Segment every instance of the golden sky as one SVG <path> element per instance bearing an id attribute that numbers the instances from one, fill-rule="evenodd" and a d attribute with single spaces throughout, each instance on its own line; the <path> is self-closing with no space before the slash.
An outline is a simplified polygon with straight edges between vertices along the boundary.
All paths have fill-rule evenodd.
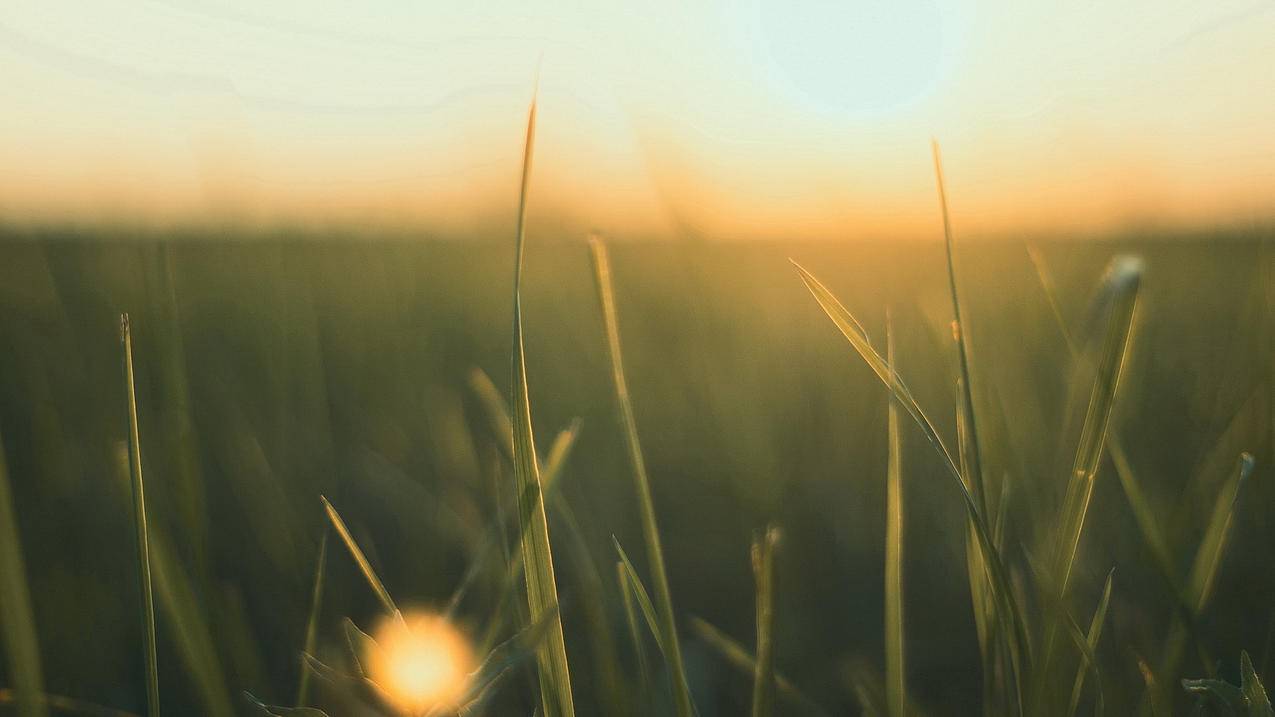
<path id="1" fill-rule="evenodd" d="M 1267 219 L 1275 206 L 1275 1 L 919 0 L 742 0 L 738 2 L 359 2 L 146 1 L 57 3 L 7 0 L 0 26 L 0 219 L 171 222 L 215 220 L 425 227 L 452 235 L 511 224 L 526 111 L 539 66 L 540 111 L 530 230 L 568 233 L 594 228 L 616 236 L 857 237 L 933 234 L 939 222 L 928 140 L 941 141 L 958 232 L 1036 229 L 1087 231 L 1149 221 L 1167 225 Z"/>

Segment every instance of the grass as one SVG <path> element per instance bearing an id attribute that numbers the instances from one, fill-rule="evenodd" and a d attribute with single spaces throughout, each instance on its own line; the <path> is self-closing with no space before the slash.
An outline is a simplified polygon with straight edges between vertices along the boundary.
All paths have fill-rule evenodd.
<path id="1" fill-rule="evenodd" d="M 609 257 L 605 243 L 596 235 L 590 238 L 590 248 L 599 301 L 606 337 L 617 410 L 638 496 L 641 525 L 659 607 L 655 622 L 673 682 L 673 694 L 678 717 L 692 717 L 694 710 L 685 671 L 672 599 L 665 567 L 665 559 L 657 522 L 650 484 L 631 403 L 624 369 Z M 623 558 L 632 579 L 636 580 L 636 574 L 628 560 Z"/>
<path id="2" fill-rule="evenodd" d="M 128 448 L 135 530 L 135 544 L 140 604 L 140 622 L 142 630 L 147 712 L 150 717 L 158 717 L 160 713 L 154 598 L 152 587 L 150 544 L 146 509 L 136 395 L 131 326 L 128 314 L 121 314 L 120 319 L 120 334 L 129 431 Z"/>
<path id="3" fill-rule="evenodd" d="M 518 210 L 515 256 L 511 398 L 514 470 L 519 495 L 519 515 L 523 518 L 520 542 L 531 622 L 536 622 L 558 605 L 557 587 L 543 496 L 543 489 L 534 440 L 524 349 L 521 292 L 525 238 L 525 217 L 535 135 L 536 104 L 534 100 L 529 111 Z M 569 668 L 560 618 L 555 616 L 547 638 L 538 651 L 537 659 L 542 709 L 545 717 L 569 717 L 575 713 Z"/>
<path id="4" fill-rule="evenodd" d="M 885 583 L 884 587 L 885 605 L 884 623 L 885 637 L 885 681 L 890 714 L 895 717 L 902 717 L 907 714 L 903 574 L 904 567 L 903 554 L 904 515 L 903 507 L 902 454 L 898 407 L 892 397 L 888 409 L 887 436 L 888 450 L 886 488 L 887 495 L 885 557 Z M 895 366 L 895 343 L 890 319 L 887 314 L 887 362 Z"/>
<path id="5" fill-rule="evenodd" d="M 1240 350 L 1264 330 L 1269 287 L 1221 298 L 1166 280 L 1152 250 L 1145 266 L 1108 247 L 1086 247 L 1067 281 L 1050 274 L 1043 250 L 1031 246 L 1018 265 L 1041 284 L 1027 289 L 1002 266 L 1020 248 L 955 246 L 939 149 L 933 146 L 944 231 L 944 259 L 805 247 L 830 283 L 798 265 L 799 283 L 776 271 L 777 247 L 625 247 L 619 287 L 606 243 L 590 240 L 591 288 L 581 254 L 525 241 L 537 105 L 529 111 L 516 224 L 511 336 L 496 341 L 485 329 L 505 322 L 507 254 L 491 249 L 401 248 L 306 248 L 325 257 L 304 281 L 284 264 L 253 278 L 258 255 L 246 253 L 225 285 L 176 264 L 183 249 L 165 247 L 154 294 L 119 278 L 122 294 L 162 331 L 139 342 L 139 357 L 159 356 L 155 382 L 134 373 L 131 326 L 121 324 L 129 435 L 126 471 L 132 487 L 134 543 L 120 563 L 104 548 L 100 573 L 137 565 L 144 664 L 86 679 L 71 639 L 124 664 L 135 662 L 136 644 L 110 635 L 116 591 L 87 560 L 58 570 L 45 511 L 54 499 L 93 507 L 66 521 L 97 541 L 119 527 L 85 489 L 119 432 L 116 402 L 102 442 L 65 440 L 97 425 L 93 385 L 118 402 L 116 378 L 99 379 L 96 354 L 66 351 L 58 330 L 4 331 L 17 348 L 0 366 L 0 413 L 11 460 L 0 459 L 0 605 L 9 688 L 0 690 L 0 704 L 27 716 L 62 710 L 121 715 L 81 699 L 85 694 L 159 713 L 158 668 L 171 649 L 181 669 L 165 670 L 165 706 L 190 714 L 392 714 L 358 661 L 375 641 L 358 627 L 379 613 L 403 614 L 379 575 L 390 577 L 404 609 L 423 604 L 474 633 L 481 662 L 458 714 L 846 714 L 946 714 L 1178 714 L 1194 700 L 1264 715 L 1270 580 L 1264 550 L 1269 444 L 1268 355 Z M 306 540 L 318 475 L 342 482 L 342 509 L 376 521 L 377 544 L 359 545 L 331 502 L 316 556 Z M 72 260 L 0 246 L 19 266 L 43 266 L 57 317 L 98 298 L 76 290 Z M 1109 254 L 1118 256 L 1096 286 L 1083 330 L 1068 325 L 1079 295 Z M 1220 319 L 1217 307 L 1235 309 L 1235 345 L 1193 338 Z M 883 347 L 849 307 L 886 305 Z M 1217 388 L 1207 377 L 1253 373 L 1255 392 Z M 0 302 L 45 295 L 14 277 Z M 1219 271 L 1216 287 L 1243 287 L 1238 259 Z M 783 526 L 753 537 L 751 577 L 738 557 L 756 525 Z M 556 269 L 552 287 L 523 274 L 526 261 Z M 532 421 L 565 428 L 540 452 Z M 289 709 L 233 698 L 241 689 L 296 705 Z M 511 360 L 507 394 L 483 370 Z M 343 543 L 354 564 L 326 560 L 329 538 Z M 144 494 L 139 423 L 149 428 Z M 61 616 L 37 637 L 33 613 Z M 845 361 L 843 338 L 869 372 Z M 1187 277 L 1209 270 L 1203 259 L 1181 269 Z M 913 425 L 927 446 L 907 451 Z M 77 585 L 72 603 L 50 586 Z M 353 266 L 373 279 L 347 284 Z M 614 561 L 616 585 L 597 569 Z M 623 351 L 616 288 L 625 312 Z M 835 258 L 863 261 L 837 272 Z"/>

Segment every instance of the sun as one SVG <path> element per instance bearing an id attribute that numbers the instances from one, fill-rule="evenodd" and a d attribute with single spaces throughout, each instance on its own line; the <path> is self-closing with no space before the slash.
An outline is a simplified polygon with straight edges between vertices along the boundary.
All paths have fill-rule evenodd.
<path id="1" fill-rule="evenodd" d="M 934 0 L 759 0 L 759 31 L 772 67 L 788 90 L 815 109 L 831 113 L 878 114 L 904 107 L 924 97 L 938 82 L 945 56 L 943 14 Z"/>

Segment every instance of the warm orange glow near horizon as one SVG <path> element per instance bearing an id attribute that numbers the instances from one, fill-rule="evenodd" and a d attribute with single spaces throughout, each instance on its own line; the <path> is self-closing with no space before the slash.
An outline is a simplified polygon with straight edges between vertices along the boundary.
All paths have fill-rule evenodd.
<path id="1" fill-rule="evenodd" d="M 942 141 L 955 223 L 965 233 L 1019 229 L 1094 230 L 1145 221 L 1166 225 L 1267 219 L 1275 213 L 1275 151 L 1268 134 L 1275 121 L 1275 6 L 1268 2 L 1023 4 L 1004 0 L 656 2 L 643 6 L 500 2 L 476 8 L 385 0 L 355 5 L 160 2 L 95 4 L 67 11 L 27 0 L 18 0 L 0 19 L 0 72 L 8 100 L 0 121 L 0 220 L 290 223 L 423 228 L 459 236 L 512 225 L 526 108 L 540 67 L 540 114 L 529 228 L 546 232 L 600 231 L 618 237 L 790 238 L 932 236 L 939 225 L 928 139 Z"/>

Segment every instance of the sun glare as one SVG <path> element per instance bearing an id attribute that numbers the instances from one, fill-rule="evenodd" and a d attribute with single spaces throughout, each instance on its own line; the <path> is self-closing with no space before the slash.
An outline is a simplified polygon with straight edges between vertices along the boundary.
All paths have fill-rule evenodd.
<path id="1" fill-rule="evenodd" d="M 944 54 L 943 18 L 935 0 L 854 0 L 847 2 L 824 0 L 761 0 L 759 23 L 769 57 L 787 85 L 818 110 L 842 113 L 873 114 L 896 109 L 923 97 L 938 81 Z"/>
<path id="2" fill-rule="evenodd" d="M 441 708 L 456 708 L 468 689 L 475 661 L 469 641 L 452 623 L 438 615 L 421 613 L 398 618 L 385 618 L 372 635 L 377 645 L 367 657 L 369 665 L 368 677 L 379 686 L 403 714 L 419 715 Z"/>

